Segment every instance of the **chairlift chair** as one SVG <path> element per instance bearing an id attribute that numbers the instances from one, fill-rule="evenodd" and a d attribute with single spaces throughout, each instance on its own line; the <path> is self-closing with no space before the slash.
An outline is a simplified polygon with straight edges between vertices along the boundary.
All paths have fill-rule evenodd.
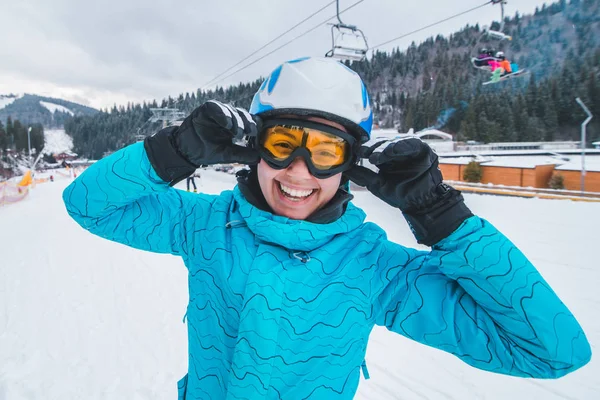
<path id="1" fill-rule="evenodd" d="M 342 60 L 360 61 L 365 59 L 369 47 L 365 35 L 357 26 L 345 24 L 341 21 L 339 13 L 339 0 L 336 1 L 338 23 L 332 25 L 331 31 L 332 33 L 332 48 L 325 55 L 326 57 L 330 57 Z"/>
<path id="2" fill-rule="evenodd" d="M 499 31 L 489 30 L 486 31 L 486 32 L 488 36 L 490 36 L 494 39 L 501 40 L 499 41 L 506 40 L 512 40 L 512 36 L 508 35 L 505 34 Z"/>
<path id="3" fill-rule="evenodd" d="M 330 57 L 342 60 L 360 61 L 365 59 L 368 49 L 368 44 L 363 32 L 355 26 L 343 24 L 332 24 L 332 49 L 326 53 L 326 57 Z"/>
<path id="4" fill-rule="evenodd" d="M 487 71 L 491 71 L 491 66 L 489 66 L 489 61 L 493 61 L 497 59 L 494 57 L 481 58 L 475 57 L 471 57 L 471 62 L 474 68 Z"/>

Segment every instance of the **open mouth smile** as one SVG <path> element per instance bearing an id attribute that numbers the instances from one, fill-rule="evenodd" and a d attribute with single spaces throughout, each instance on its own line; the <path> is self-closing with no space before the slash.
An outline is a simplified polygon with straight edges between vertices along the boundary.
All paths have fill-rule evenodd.
<path id="1" fill-rule="evenodd" d="M 317 190 L 315 189 L 311 189 L 301 190 L 293 189 L 285 185 L 280 182 L 277 182 L 277 186 L 281 194 L 284 198 L 293 202 L 301 202 L 306 200 L 312 196 Z"/>

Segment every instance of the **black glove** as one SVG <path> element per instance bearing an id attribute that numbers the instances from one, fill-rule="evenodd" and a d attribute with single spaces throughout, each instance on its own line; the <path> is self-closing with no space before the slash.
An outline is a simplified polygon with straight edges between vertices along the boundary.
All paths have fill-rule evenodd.
<path id="1" fill-rule="evenodd" d="M 355 166 L 344 173 L 359 186 L 364 186 L 372 193 L 387 203 L 401 210 L 419 243 L 431 246 L 446 237 L 459 227 L 462 222 L 473 214 L 467 208 L 459 191 L 443 183 L 442 174 L 438 167 L 438 157 L 428 145 L 418 138 L 410 137 L 390 141 L 382 140 L 372 140 L 362 145 L 359 151 L 359 157 L 366 158 L 379 169 L 378 173 L 364 167 Z"/>
<path id="2" fill-rule="evenodd" d="M 144 145 L 150 161 L 156 172 L 164 181 L 169 182 L 171 186 L 190 175 L 201 165 L 224 163 L 256 164 L 261 160 L 257 150 L 247 147 L 234 144 L 232 140 L 256 136 L 259 129 L 260 119 L 252 116 L 245 110 L 221 103 L 211 99 L 195 109 L 183 122 L 180 127 L 168 127 L 145 139 Z"/>

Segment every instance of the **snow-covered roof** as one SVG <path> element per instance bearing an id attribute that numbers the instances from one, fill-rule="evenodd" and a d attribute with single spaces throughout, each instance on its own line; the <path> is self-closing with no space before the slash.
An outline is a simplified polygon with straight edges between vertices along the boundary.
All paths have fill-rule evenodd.
<path id="1" fill-rule="evenodd" d="M 427 130 L 423 130 L 416 133 L 417 136 L 420 137 L 428 135 L 436 136 L 443 140 L 453 140 L 453 136 L 452 135 L 445 132 L 440 131 L 436 129 L 425 129 Z"/>
<path id="2" fill-rule="evenodd" d="M 489 166 L 503 167 L 524 168 L 534 168 L 540 165 L 556 165 L 565 162 L 558 159 L 550 157 L 544 156 L 524 156 L 518 157 L 496 157 L 491 161 L 483 163 L 482 165 Z"/>
<path id="3" fill-rule="evenodd" d="M 581 171 L 582 166 L 581 157 L 571 157 L 570 161 L 562 164 L 554 169 L 558 170 L 568 170 Z M 585 167 L 586 171 L 595 172 L 600 172 L 600 156 L 593 157 L 589 156 L 585 156 Z"/>
<path id="4" fill-rule="evenodd" d="M 472 157 L 462 157 L 442 158 L 440 156 L 439 163 L 442 164 L 465 165 L 472 161 L 477 161 Z"/>
<path id="5" fill-rule="evenodd" d="M 558 164 L 565 162 L 548 156 L 503 156 L 497 157 L 476 155 L 476 157 L 440 157 L 440 164 L 444 164 L 465 165 L 472 161 L 475 161 L 485 166 L 509 167 L 518 168 L 534 168 L 539 165 Z"/>
<path id="6" fill-rule="evenodd" d="M 60 154 L 65 155 L 71 157 L 76 157 L 77 155 L 76 153 L 69 151 L 64 151 L 58 154 Z"/>

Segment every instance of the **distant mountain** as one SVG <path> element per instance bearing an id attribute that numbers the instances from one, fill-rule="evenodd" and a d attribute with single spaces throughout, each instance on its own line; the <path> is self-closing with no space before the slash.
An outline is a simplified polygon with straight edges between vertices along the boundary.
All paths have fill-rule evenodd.
<path id="1" fill-rule="evenodd" d="M 4 124 L 9 116 L 14 120 L 18 120 L 25 124 L 41 123 L 45 128 L 59 128 L 64 126 L 64 122 L 69 118 L 75 116 L 92 116 L 96 114 L 98 110 L 72 102 L 61 99 L 39 96 L 30 94 L 18 95 L 4 95 L 0 94 L 0 122 L 1 120 Z"/>

